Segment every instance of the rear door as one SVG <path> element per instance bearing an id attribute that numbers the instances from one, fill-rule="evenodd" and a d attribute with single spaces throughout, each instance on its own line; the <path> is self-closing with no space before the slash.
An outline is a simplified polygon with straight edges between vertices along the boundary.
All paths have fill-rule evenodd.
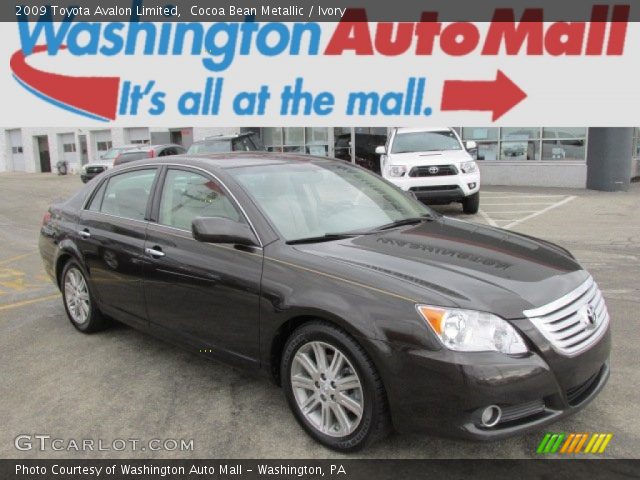
<path id="1" fill-rule="evenodd" d="M 258 361 L 259 321 L 259 299 L 263 257 L 261 248 L 237 247 L 233 245 L 202 243 L 194 240 L 191 231 L 191 222 L 198 217 L 223 217 L 242 222 L 248 222 L 227 189 L 214 177 L 202 171 L 183 167 L 167 167 L 153 215 L 156 222 L 149 222 L 145 249 L 149 256 L 144 290 L 151 327 L 159 329 L 161 334 L 177 337 L 197 350 L 206 349 L 235 361 L 254 363 Z"/>
<path id="2" fill-rule="evenodd" d="M 92 289 L 104 312 L 126 322 L 133 322 L 144 326 L 148 325 L 143 290 L 144 244 L 146 236 L 147 219 L 151 196 L 159 169 L 155 167 L 141 167 L 111 176 L 104 180 L 82 212 L 78 226 L 79 246 L 87 268 Z"/>

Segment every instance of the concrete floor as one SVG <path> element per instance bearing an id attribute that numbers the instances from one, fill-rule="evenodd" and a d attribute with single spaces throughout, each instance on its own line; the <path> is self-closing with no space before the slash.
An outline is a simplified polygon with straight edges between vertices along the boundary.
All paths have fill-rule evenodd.
<path id="1" fill-rule="evenodd" d="M 76 332 L 67 321 L 60 297 L 44 273 L 36 248 L 41 217 L 52 199 L 67 196 L 81 187 L 79 177 L 29 174 L 0 174 L 0 400 L 0 458 L 167 458 L 180 457 L 203 458 L 341 458 L 337 454 L 318 445 L 301 430 L 289 412 L 280 389 L 258 377 L 191 354 L 122 326 L 89 337 Z M 582 412 L 549 428 L 557 432 L 611 432 L 614 436 L 604 456 L 627 459 L 636 456 L 640 437 L 640 422 L 636 409 L 640 373 L 638 358 L 640 291 L 640 184 L 627 193 L 606 193 L 581 190 L 538 189 L 487 187 L 483 189 L 482 212 L 468 220 L 499 225 L 556 242 L 570 249 L 597 280 L 606 297 L 613 324 L 612 376 L 604 392 Z M 536 432 L 496 443 L 474 443 L 417 435 L 394 435 L 357 455 L 366 458 L 533 458 L 543 432 Z M 109 447 L 114 439 L 152 439 L 193 439 L 193 451 L 92 451 L 16 451 L 13 441 L 18 434 L 46 434 L 69 441 L 91 438 Z M 461 217 L 459 205 L 437 209 Z"/>

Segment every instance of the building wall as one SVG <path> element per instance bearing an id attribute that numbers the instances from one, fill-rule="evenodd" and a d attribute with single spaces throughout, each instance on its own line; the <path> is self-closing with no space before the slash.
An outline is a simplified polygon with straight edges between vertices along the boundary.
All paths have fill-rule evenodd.
<path id="1" fill-rule="evenodd" d="M 585 161 L 575 163 L 567 162 L 487 162 L 479 161 L 482 185 L 511 186 L 531 186 L 577 188 L 586 188 L 587 168 Z"/>

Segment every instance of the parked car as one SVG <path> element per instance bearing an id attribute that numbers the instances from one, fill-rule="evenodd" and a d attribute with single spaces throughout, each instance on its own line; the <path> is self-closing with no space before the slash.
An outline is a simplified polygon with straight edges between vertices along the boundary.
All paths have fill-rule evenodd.
<path id="1" fill-rule="evenodd" d="M 236 151 L 264 151 L 266 150 L 262 141 L 258 134 L 253 132 L 239 134 L 211 136 L 193 143 L 189 148 L 187 154 L 222 153 Z"/>
<path id="2" fill-rule="evenodd" d="M 125 151 L 119 154 L 114 161 L 114 167 L 119 165 L 146 158 L 162 157 L 182 154 L 186 152 L 185 148 L 176 144 L 163 144 L 159 145 L 149 145 L 139 146 L 138 148 Z"/>
<path id="3" fill-rule="evenodd" d="M 131 144 L 113 147 L 105 152 L 99 159 L 84 165 L 81 169 L 80 177 L 82 182 L 86 183 L 96 176 L 113 167 L 115 158 L 121 153 L 128 150 L 139 148 L 140 144 Z"/>
<path id="4" fill-rule="evenodd" d="M 368 169 L 380 175 L 380 156 L 376 153 L 376 149 L 380 144 L 385 142 L 386 138 L 384 135 L 355 133 L 355 163 L 360 166 Z M 335 157 L 339 159 L 351 162 L 351 134 L 343 134 L 336 137 L 335 142 Z"/>
<path id="5" fill-rule="evenodd" d="M 478 212 L 480 203 L 480 172 L 477 164 L 467 151 L 477 148 L 476 142 L 471 141 L 466 143 L 466 149 L 455 130 L 448 128 L 396 128 L 391 133 L 385 146 L 379 146 L 376 151 L 381 155 L 381 168 L 383 177 L 406 191 L 412 191 L 420 201 L 432 204 L 445 204 L 455 202 L 461 202 L 465 213 L 474 214 Z"/>
<path id="6" fill-rule="evenodd" d="M 65 202 L 51 205 L 43 219 L 39 247 L 46 271 L 60 289 L 69 321 L 84 334 L 104 329 L 112 318 L 187 347 L 193 352 L 261 371 L 279 383 L 298 423 L 317 441 L 339 451 L 354 451 L 385 435 L 392 427 L 399 431 L 422 430 L 480 440 L 499 439 L 542 427 L 577 412 L 595 398 L 609 378 L 610 321 L 603 296 L 590 274 L 562 247 L 521 234 L 442 216 L 372 172 L 341 161 L 309 156 L 251 152 L 245 153 L 141 160 L 111 170 Z"/>

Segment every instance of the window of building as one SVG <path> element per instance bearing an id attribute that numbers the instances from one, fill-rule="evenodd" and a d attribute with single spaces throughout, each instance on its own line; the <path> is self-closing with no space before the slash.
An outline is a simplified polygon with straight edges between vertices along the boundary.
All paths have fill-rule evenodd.
<path id="1" fill-rule="evenodd" d="M 12 153 L 14 154 L 18 154 L 23 153 L 23 147 L 21 146 L 13 146 L 12 149 Z"/>
<path id="2" fill-rule="evenodd" d="M 76 147 L 75 143 L 67 143 L 63 144 L 63 149 L 64 153 L 71 153 L 76 152 Z"/>
<path id="3" fill-rule="evenodd" d="M 112 141 L 108 140 L 110 141 L 98 141 L 96 144 L 98 152 L 99 151 L 106 151 L 111 149 L 112 147 Z"/>
<path id="4" fill-rule="evenodd" d="M 260 129 L 260 134 L 265 146 L 268 151 L 283 152 L 290 152 L 324 156 L 329 155 L 329 132 L 328 128 L 320 127 L 305 128 L 299 127 L 270 127 Z"/>
<path id="5" fill-rule="evenodd" d="M 538 160 L 546 161 L 555 160 L 585 160 L 587 128 L 517 127 L 491 128 L 479 127 L 463 127 L 462 132 L 463 141 L 474 140 L 479 145 L 475 154 L 477 160 L 533 161 Z"/>

